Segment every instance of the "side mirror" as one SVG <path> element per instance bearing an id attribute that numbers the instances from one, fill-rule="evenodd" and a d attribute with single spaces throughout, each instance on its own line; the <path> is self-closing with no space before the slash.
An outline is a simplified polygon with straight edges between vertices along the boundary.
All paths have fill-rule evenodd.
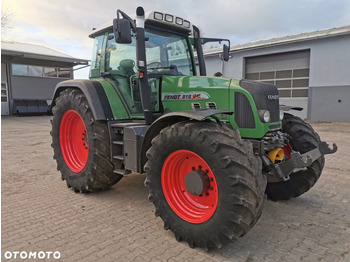
<path id="1" fill-rule="evenodd" d="M 125 44 L 129 44 L 132 42 L 131 33 L 131 26 L 129 20 L 128 20 L 124 18 L 122 19 L 114 19 L 113 22 L 113 28 L 115 39 L 117 43 Z"/>
<path id="2" fill-rule="evenodd" d="M 225 44 L 223 46 L 223 59 L 226 63 L 229 59 L 229 51 L 230 51 L 228 46 Z"/>

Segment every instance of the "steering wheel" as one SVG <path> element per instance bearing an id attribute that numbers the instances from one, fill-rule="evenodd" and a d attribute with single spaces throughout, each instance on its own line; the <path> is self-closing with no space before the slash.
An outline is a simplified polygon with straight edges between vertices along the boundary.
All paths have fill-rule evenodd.
<path id="1" fill-rule="evenodd" d="M 161 67 L 161 63 L 159 62 L 152 62 L 148 64 L 147 67 L 147 68 L 152 69 L 156 69 Z"/>

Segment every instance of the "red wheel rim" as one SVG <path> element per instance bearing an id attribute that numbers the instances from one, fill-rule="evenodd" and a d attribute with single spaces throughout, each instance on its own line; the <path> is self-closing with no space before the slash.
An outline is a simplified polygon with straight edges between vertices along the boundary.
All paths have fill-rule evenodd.
<path id="1" fill-rule="evenodd" d="M 88 158 L 89 149 L 88 144 L 88 138 L 85 125 L 82 118 L 75 110 L 69 110 L 65 112 L 61 120 L 60 127 L 60 145 L 62 154 L 65 161 L 70 170 L 77 173 L 81 172 L 85 168 Z"/>
<path id="2" fill-rule="evenodd" d="M 206 221 L 210 219 L 216 210 L 218 202 L 218 189 L 215 177 L 208 164 L 198 155 L 193 152 L 186 150 L 178 150 L 169 155 L 164 163 L 162 170 L 161 179 L 162 187 L 164 195 L 168 203 L 174 212 L 185 221 L 198 224 Z M 205 192 L 199 196 L 193 195 L 186 189 L 185 182 L 185 178 L 188 173 L 195 170 L 203 170 L 208 176 L 210 183 L 210 188 Z"/>
<path id="3" fill-rule="evenodd" d="M 284 150 L 284 154 L 288 159 L 291 158 L 291 153 L 293 150 L 291 145 L 289 144 L 288 144 L 282 149 Z"/>

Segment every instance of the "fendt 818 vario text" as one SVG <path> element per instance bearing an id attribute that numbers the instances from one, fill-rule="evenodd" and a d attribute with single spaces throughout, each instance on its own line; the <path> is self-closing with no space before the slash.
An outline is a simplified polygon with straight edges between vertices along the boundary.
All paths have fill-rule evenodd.
<path id="1" fill-rule="evenodd" d="M 227 61 L 229 57 L 229 43 L 228 39 L 201 38 L 199 29 L 188 21 L 176 16 L 159 12 L 144 13 L 143 8 L 139 7 L 133 19 L 118 9 L 114 22 L 94 30 L 90 36 L 94 41 L 90 80 L 69 80 L 57 84 L 51 107 L 52 113 L 52 144 L 58 168 L 67 184 L 77 192 L 91 192 L 105 189 L 113 185 L 132 172 L 147 173 L 145 184 L 149 189 L 149 200 L 155 205 L 155 215 L 162 218 L 165 228 L 173 231 L 178 241 L 184 240 L 192 247 L 200 247 L 206 250 L 213 247 L 217 248 L 246 234 L 260 217 L 266 196 L 275 201 L 299 196 L 310 189 L 320 177 L 325 161 L 323 155 L 336 152 L 336 145 L 331 149 L 319 137 L 309 124 L 283 110 L 299 109 L 279 105 L 278 89 L 273 85 L 260 82 L 206 76 L 202 44 L 209 42 L 224 42 L 222 59 Z M 197 74 L 194 49 L 197 55 L 199 76 Z"/>

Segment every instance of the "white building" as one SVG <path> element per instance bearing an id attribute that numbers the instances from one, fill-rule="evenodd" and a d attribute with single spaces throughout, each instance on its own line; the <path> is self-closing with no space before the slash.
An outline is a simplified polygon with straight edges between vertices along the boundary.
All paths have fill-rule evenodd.
<path id="1" fill-rule="evenodd" d="M 221 60 L 221 50 L 210 50 L 205 53 L 207 69 L 207 75 L 213 75 L 220 70 L 225 77 L 251 79 L 270 83 L 276 85 L 279 90 L 281 104 L 299 106 L 305 109 L 300 112 L 292 111 L 297 115 L 310 120 L 339 121 L 350 121 L 350 26 L 343 27 L 284 37 L 232 46 L 230 54 L 232 58 L 226 63 Z"/>
<path id="2" fill-rule="evenodd" d="M 1 115 L 20 114 L 43 114 L 47 113 L 53 94 L 56 84 L 62 81 L 73 78 L 73 67 L 77 65 L 88 65 L 89 60 L 79 59 L 42 46 L 15 42 L 1 42 Z"/>

